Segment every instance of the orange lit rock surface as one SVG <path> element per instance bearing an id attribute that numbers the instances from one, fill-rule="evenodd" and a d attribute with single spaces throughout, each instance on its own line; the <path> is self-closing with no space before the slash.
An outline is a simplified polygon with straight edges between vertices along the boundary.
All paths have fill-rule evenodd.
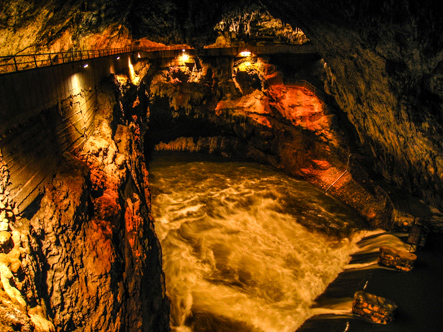
<path id="1" fill-rule="evenodd" d="M 154 96 L 168 100 L 169 106 L 173 111 L 151 107 L 151 118 L 155 120 L 157 116 L 164 116 L 177 126 L 183 121 L 189 125 L 194 121 L 202 125 L 179 130 L 188 133 L 188 137 L 171 136 L 171 140 L 159 142 L 155 149 L 183 151 L 217 153 L 227 156 L 237 155 L 270 164 L 291 174 L 301 177 L 325 190 L 341 176 L 340 180 L 328 189 L 330 193 L 357 209 L 373 226 L 383 226 L 389 223 L 393 207 L 385 192 L 369 179 L 368 175 L 357 162 L 351 159 L 348 172 L 342 176 L 347 168 L 348 154 L 345 150 L 347 138 L 339 127 L 337 117 L 315 93 L 307 87 L 294 84 L 285 85 L 281 74 L 276 68 L 264 59 L 258 58 L 253 61 L 241 61 L 232 71 L 228 64 L 208 81 L 208 74 L 202 74 L 200 80 L 191 82 L 190 74 L 183 71 L 180 82 L 172 82 L 165 73 L 154 76 L 150 90 Z M 202 126 L 213 126 L 212 132 L 199 136 Z M 203 63 L 205 73 L 213 72 L 212 65 Z M 214 98 L 214 91 L 220 92 L 220 98 Z"/>
<path id="2" fill-rule="evenodd" d="M 246 156 L 268 163 L 308 180 L 355 207 L 375 226 L 390 227 L 391 204 L 385 193 L 368 175 L 362 164 L 399 187 L 441 208 L 443 188 L 442 129 L 443 72 L 441 38 L 442 26 L 440 1 L 417 3 L 409 0 L 386 3 L 381 11 L 369 1 L 287 1 L 261 0 L 273 16 L 301 26 L 323 57 L 328 90 L 345 112 L 356 135 L 354 144 L 346 144 L 336 119 L 309 90 L 283 85 L 284 78 L 269 65 L 245 61 L 233 75 L 230 59 L 204 59 L 201 72 L 170 73 L 165 80 L 139 82 L 138 99 L 134 97 L 136 87 L 125 87 L 129 97 L 119 96 L 120 111 L 125 112 L 117 124 L 103 114 L 95 134 L 89 138 L 83 154 L 75 157 L 65 155 L 63 166 L 38 199 L 29 226 L 26 218 L 16 219 L 17 210 L 10 194 L 9 165 L 1 159 L 0 211 L 6 214 L 0 220 L 0 228 L 11 236 L 1 254 L 4 282 L 8 291 L 0 296 L 9 309 L 0 312 L 0 317 L 10 317 L 9 325 L 27 329 L 40 322 L 48 330 L 52 329 L 46 318 L 53 317 L 57 328 L 64 326 L 74 329 L 113 329 L 121 326 L 129 331 L 139 328 L 142 315 L 151 323 L 167 325 L 167 314 L 157 316 L 166 301 L 163 296 L 158 246 L 149 213 L 149 189 L 146 184 L 147 172 L 142 156 L 148 98 L 151 102 L 152 123 L 157 125 L 155 111 L 164 108 L 168 134 L 158 148 L 199 151 Z M 143 46 L 189 42 L 193 45 L 208 45 L 217 39 L 213 28 L 229 10 L 239 8 L 231 1 L 198 3 L 189 0 L 189 7 L 177 0 L 162 2 L 132 1 L 70 1 L 67 6 L 63 1 L 49 0 L 44 2 L 20 1 L 4 1 L 0 14 L 0 55 L 9 54 L 120 47 L 138 43 Z M 238 21 L 236 14 L 223 20 L 227 25 L 219 44 L 229 44 L 237 27 L 250 25 Z M 42 129 L 39 134 L 27 140 L 53 152 L 50 136 Z M 351 159 L 347 169 L 348 149 L 355 144 L 360 155 Z M 50 158 L 44 163 L 48 169 L 54 168 L 61 159 Z M 40 121 L 32 129 L 48 128 L 46 121 Z M 56 112 L 65 109 L 65 100 L 55 106 Z M 30 307 L 29 314 L 23 311 L 22 297 Z M 113 113 L 114 107 L 104 107 L 108 115 Z M 17 235 L 9 224 L 21 229 Z M 107 310 L 113 310 L 111 316 L 101 315 Z M 139 263 L 144 254 L 148 263 Z M 22 268 L 24 276 L 17 274 Z"/>
<path id="3" fill-rule="evenodd" d="M 355 293 L 354 298 L 352 310 L 353 313 L 364 317 L 376 323 L 382 324 L 386 324 L 393 321 L 398 308 L 396 304 L 392 301 L 379 296 L 374 295 L 363 291 L 359 291 Z"/>
<path id="4" fill-rule="evenodd" d="M 415 254 L 408 252 L 399 250 L 385 246 L 381 246 L 380 249 L 378 263 L 385 266 L 392 267 L 402 271 L 410 271 L 414 267 L 417 257 Z"/>
<path id="5" fill-rule="evenodd" d="M 147 187 L 147 172 L 141 152 L 143 148 L 143 126 L 141 119 L 146 116 L 146 103 L 140 102 L 138 93 L 126 97 L 131 108 L 125 112 L 133 122 L 128 123 L 121 118 L 115 118 L 117 122 L 123 121 L 116 133 L 112 131 L 111 122 L 114 118 L 112 110 L 115 104 L 114 91 L 109 89 L 99 94 L 99 110 L 95 118 L 94 131 L 76 157 L 65 153 L 63 162 L 51 184 L 47 186 L 38 210 L 30 221 L 35 237 L 34 250 L 40 253 L 38 264 L 25 274 L 31 279 L 41 280 L 43 284 L 36 285 L 37 291 L 45 297 L 52 320 L 57 330 L 74 329 L 101 331 L 116 331 L 120 330 L 135 331 L 143 329 L 154 330 L 164 330 L 168 325 L 168 310 L 164 289 L 159 247 L 149 213 L 150 199 Z M 38 324 L 41 320 L 34 314 L 30 319 Z"/>
<path id="6" fill-rule="evenodd" d="M 48 1 L 46 9 L 27 2 L 23 9 L 23 3 L 10 3 L 3 10 L 0 17 L 7 21 L 8 25 L 0 35 L 0 55 L 46 53 L 65 52 L 72 49 L 81 50 L 101 50 L 115 48 L 122 48 L 135 45 L 142 47 L 155 47 L 164 46 L 164 44 L 152 41 L 145 37 L 136 40 L 125 25 L 116 23 L 104 24 L 97 17 L 100 13 L 92 11 L 83 12 L 73 7 L 66 6 L 56 12 L 53 12 L 55 6 L 54 1 Z M 95 25 L 93 29 L 86 29 L 86 25 L 90 28 Z M 75 14 L 77 19 L 72 19 Z"/>

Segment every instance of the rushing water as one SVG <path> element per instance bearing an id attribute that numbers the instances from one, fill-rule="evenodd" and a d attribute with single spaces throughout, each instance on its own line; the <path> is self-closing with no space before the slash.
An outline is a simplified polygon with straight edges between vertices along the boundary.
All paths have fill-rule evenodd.
<path id="1" fill-rule="evenodd" d="M 350 261 L 350 255 L 357 250 L 357 241 L 362 237 L 352 231 L 358 218 L 350 209 L 306 182 L 295 180 L 268 167 L 244 162 L 191 161 L 169 156 L 155 158 L 150 166 L 153 214 L 156 220 L 156 230 L 162 246 L 167 293 L 171 301 L 171 328 L 176 331 L 294 331 L 313 313 L 310 306 L 314 300 Z"/>

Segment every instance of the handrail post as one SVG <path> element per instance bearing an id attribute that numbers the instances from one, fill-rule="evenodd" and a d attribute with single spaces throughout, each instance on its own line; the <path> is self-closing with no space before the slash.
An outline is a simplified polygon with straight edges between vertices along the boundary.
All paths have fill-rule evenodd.
<path id="1" fill-rule="evenodd" d="M 38 68 L 37 61 L 36 62 L 36 57 L 35 53 L 33 57 L 34 59 L 35 67 Z"/>
<path id="2" fill-rule="evenodd" d="M 13 57 L 16 71 L 18 71 L 18 67 L 16 59 L 16 56 Z"/>

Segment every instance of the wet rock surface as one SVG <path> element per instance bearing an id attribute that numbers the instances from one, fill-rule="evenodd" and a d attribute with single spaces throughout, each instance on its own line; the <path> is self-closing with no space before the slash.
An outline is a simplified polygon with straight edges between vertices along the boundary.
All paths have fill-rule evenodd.
<path id="1" fill-rule="evenodd" d="M 146 330 L 165 330 L 168 326 L 168 312 L 163 283 L 160 258 L 160 251 L 149 214 L 149 192 L 145 189 L 147 174 L 142 155 L 141 121 L 119 125 L 114 138 L 111 126 L 114 103 L 111 90 L 99 96 L 100 111 L 96 118 L 96 130 L 86 143 L 77 160 L 69 157 L 43 197 L 40 209 L 31 220 L 46 267 L 41 276 L 47 288 L 44 292 L 48 299 L 55 327 L 59 330 L 125 330 L 129 331 Z M 134 110 L 128 110 L 133 117 L 143 116 L 143 104 Z"/>
<path id="2" fill-rule="evenodd" d="M 352 313 L 365 317 L 376 323 L 386 324 L 393 321 L 396 312 L 398 307 L 394 302 L 384 298 L 362 291 L 355 292 Z"/>
<path id="3" fill-rule="evenodd" d="M 397 250 L 396 249 L 383 246 L 380 250 L 378 263 L 382 265 L 395 268 L 399 270 L 406 271 L 410 271 L 414 267 L 417 257 L 416 255 L 408 252 Z"/>

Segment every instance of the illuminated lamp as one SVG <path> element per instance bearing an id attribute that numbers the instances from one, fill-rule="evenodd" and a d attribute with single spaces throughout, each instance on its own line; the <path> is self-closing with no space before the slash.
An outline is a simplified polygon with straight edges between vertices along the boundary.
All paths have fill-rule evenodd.
<path id="1" fill-rule="evenodd" d="M 116 56 L 118 57 L 115 59 L 120 60 L 120 56 Z"/>
<path id="2" fill-rule="evenodd" d="M 251 52 L 247 50 L 243 51 L 241 51 L 240 54 L 241 57 L 249 57 L 251 54 Z"/>
<path id="3" fill-rule="evenodd" d="M 87 63 L 83 65 L 83 68 L 88 68 L 89 65 Z"/>
<path id="4" fill-rule="evenodd" d="M 138 54 L 138 58 L 141 58 L 141 56 L 139 52 Z"/>

